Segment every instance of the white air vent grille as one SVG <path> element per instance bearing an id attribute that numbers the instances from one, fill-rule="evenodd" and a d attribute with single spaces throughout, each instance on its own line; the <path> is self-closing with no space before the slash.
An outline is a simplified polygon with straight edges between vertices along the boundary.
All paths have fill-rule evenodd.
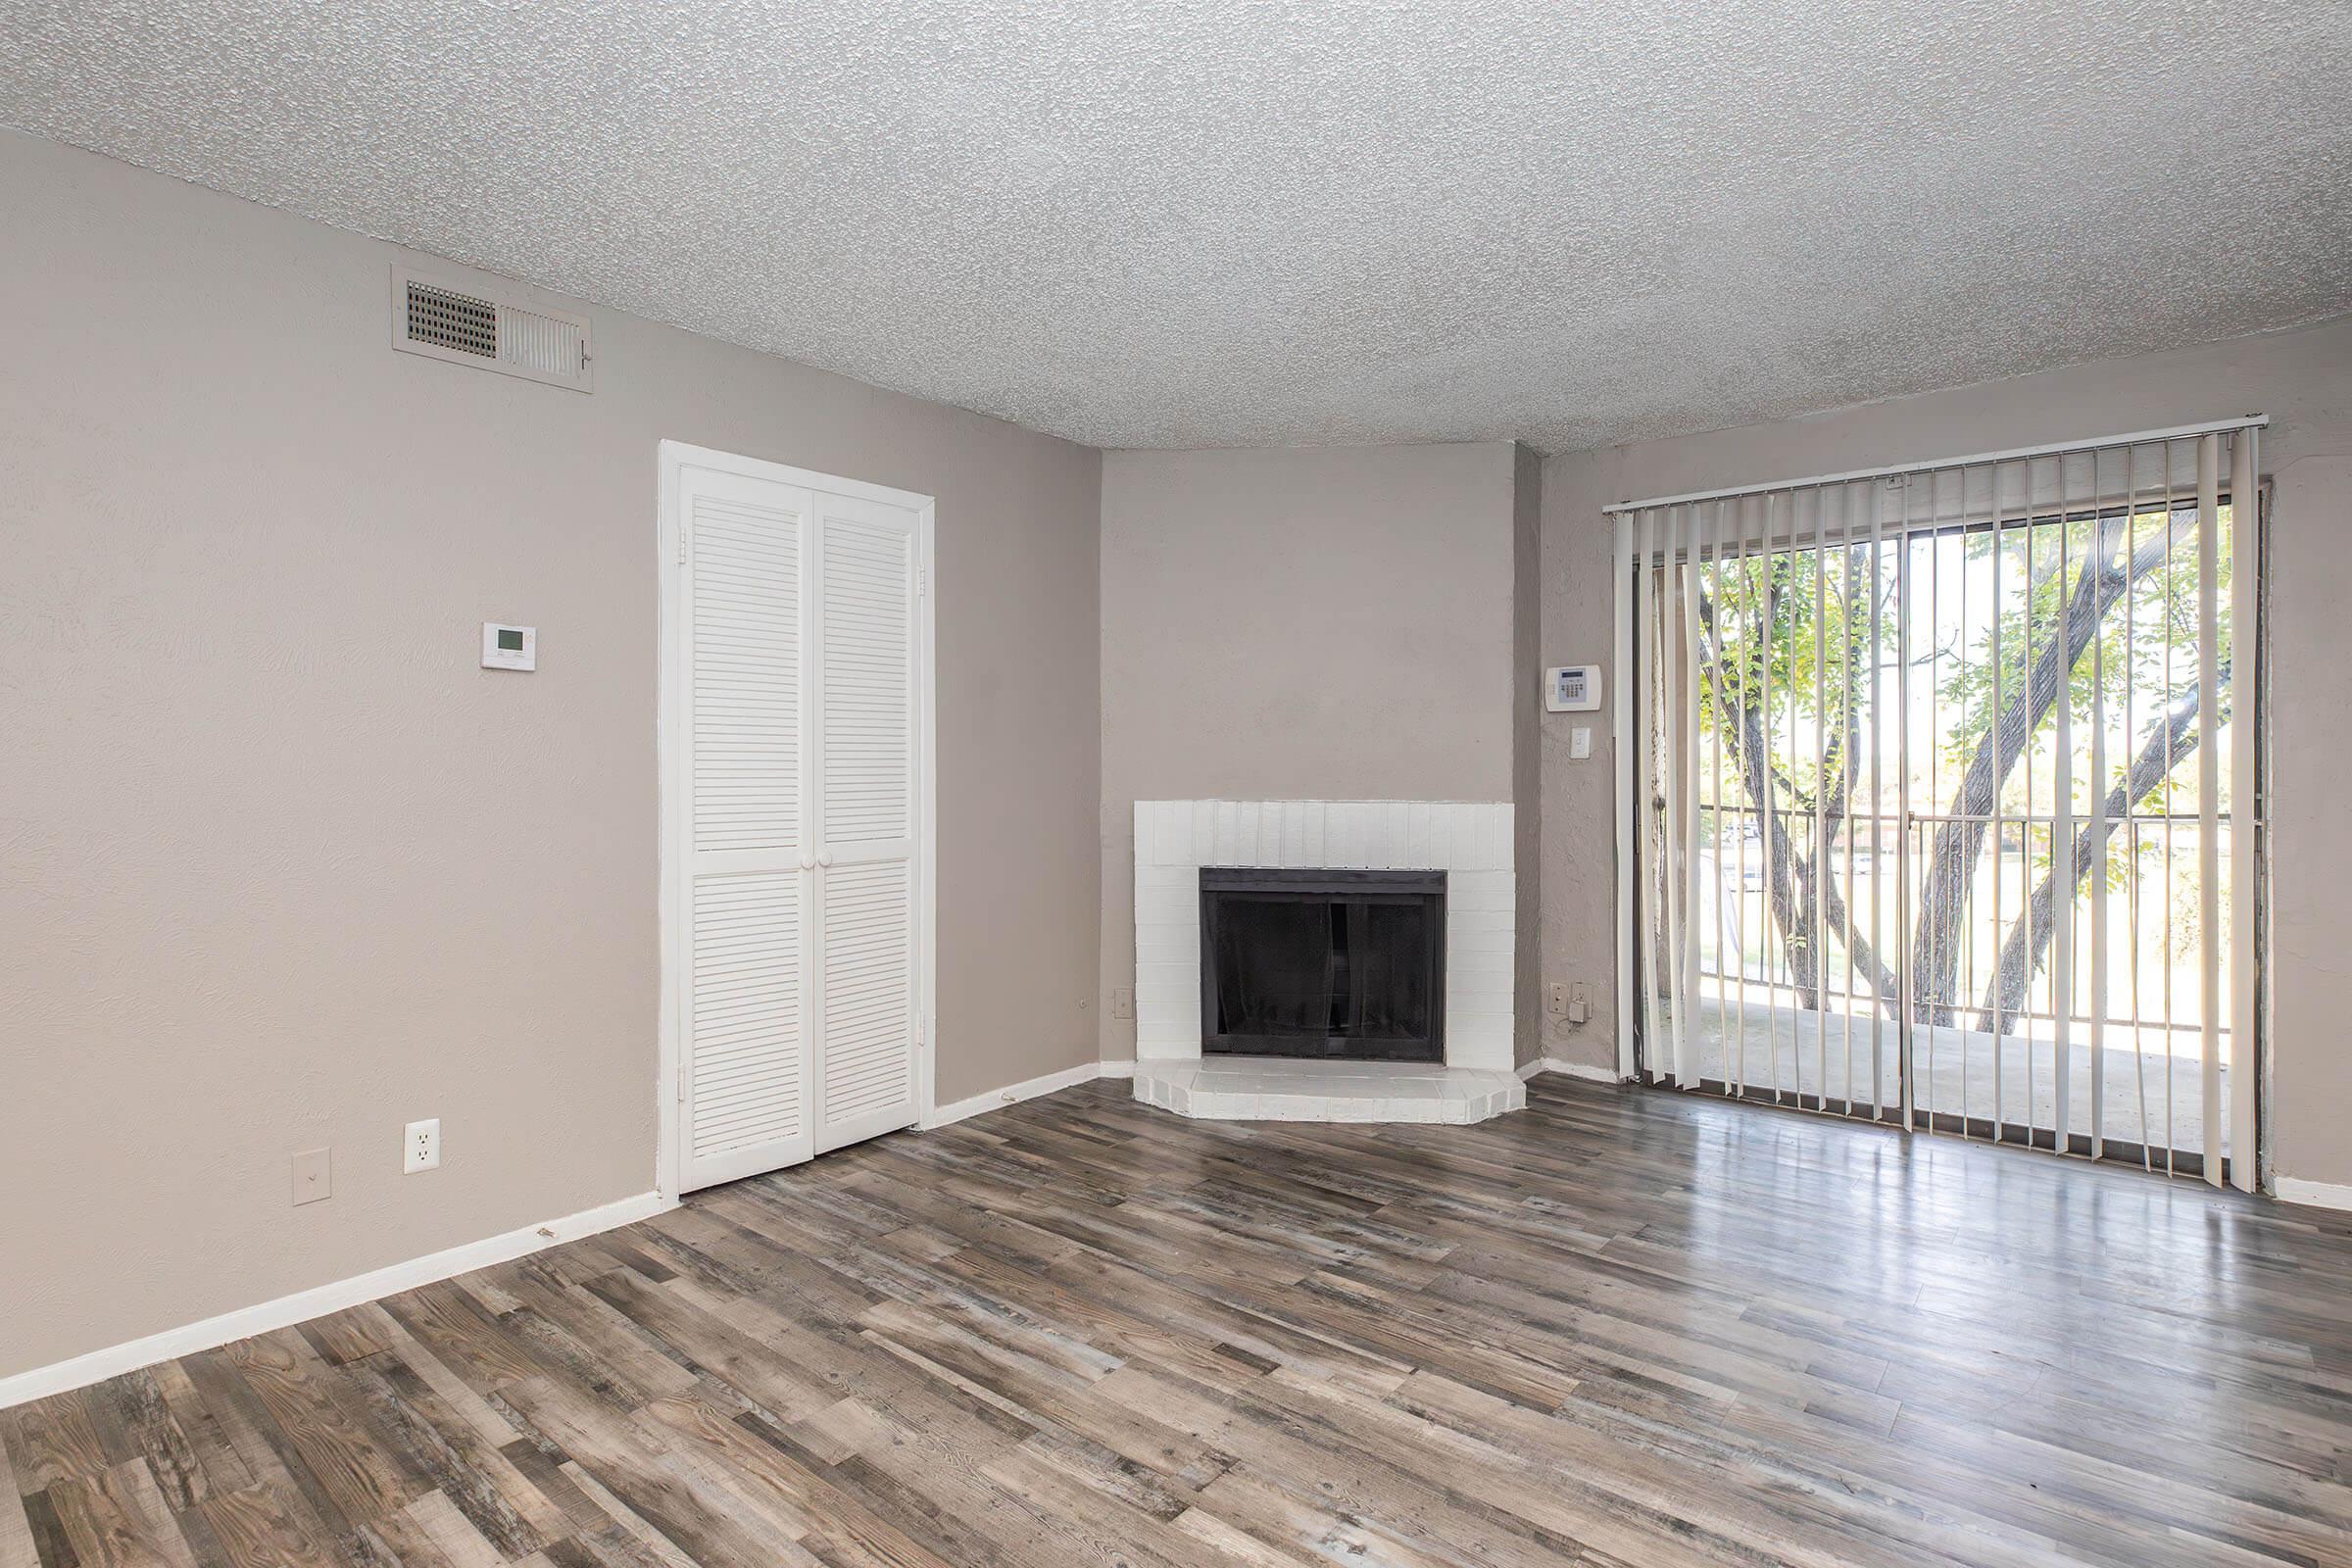
<path id="1" fill-rule="evenodd" d="M 496 292 L 466 288 L 394 267 L 392 274 L 392 345 L 395 349 L 585 392 L 593 390 L 588 319 L 501 297 Z"/>
<path id="2" fill-rule="evenodd" d="M 406 288 L 406 333 L 410 342 L 431 344 L 483 358 L 496 358 L 498 353 L 497 309 L 495 304 L 410 279 Z"/>
<path id="3" fill-rule="evenodd" d="M 566 377 L 579 371 L 584 365 L 585 331 L 581 325 L 542 314 L 506 307 L 498 312 L 498 352 L 501 363 L 525 372 Z"/>

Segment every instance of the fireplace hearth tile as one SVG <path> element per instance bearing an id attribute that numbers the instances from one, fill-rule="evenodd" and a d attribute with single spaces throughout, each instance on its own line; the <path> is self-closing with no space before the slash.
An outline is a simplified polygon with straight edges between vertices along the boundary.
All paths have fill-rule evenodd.
<path id="1" fill-rule="evenodd" d="M 1461 1068 L 1438 1069 L 1425 1064 L 1351 1061 L 1310 1062 L 1292 1058 L 1228 1056 L 1213 1058 L 1142 1058 L 1137 1064 L 1132 1091 L 1139 1102 L 1201 1120 L 1470 1124 L 1525 1107 L 1525 1087 L 1514 1073 Z"/>

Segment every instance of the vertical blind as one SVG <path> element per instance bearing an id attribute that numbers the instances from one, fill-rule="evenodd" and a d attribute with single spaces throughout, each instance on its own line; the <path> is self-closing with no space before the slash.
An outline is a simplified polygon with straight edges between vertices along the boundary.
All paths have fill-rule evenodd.
<path id="1" fill-rule="evenodd" d="M 1679 1086 L 1953 1134 L 2080 1152 L 2254 1186 L 2259 894 L 2258 662 L 2259 416 L 2214 424 L 1617 506 L 1620 989 L 1620 1066 Z"/>

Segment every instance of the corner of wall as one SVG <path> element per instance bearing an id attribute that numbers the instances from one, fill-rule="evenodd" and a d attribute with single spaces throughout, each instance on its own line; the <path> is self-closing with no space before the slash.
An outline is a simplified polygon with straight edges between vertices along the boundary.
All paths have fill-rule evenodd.
<path id="1" fill-rule="evenodd" d="M 1110 619 L 1107 610 L 1109 560 L 1105 547 L 1108 531 L 1108 495 L 1124 453 L 1109 451 L 1099 454 L 1095 509 L 1097 655 L 1097 880 L 1098 896 L 1096 956 L 1097 1059 L 1106 1063 L 1131 1063 L 1138 1054 L 1132 1004 L 1125 1018 L 1117 1017 L 1116 991 L 1131 984 L 1132 945 L 1130 883 L 1131 803 L 1111 798 L 1111 683 L 1107 674 L 1113 655 Z"/>
<path id="2" fill-rule="evenodd" d="M 1600 512 L 1617 483 L 1614 452 L 1555 454 L 1542 464 L 1538 558 L 1531 591 L 1538 624 L 1537 666 L 1552 662 L 1595 664 L 1601 670 L 1603 710 L 1577 720 L 1593 726 L 1596 740 L 1591 759 L 1573 759 L 1568 744 L 1574 723 L 1547 729 L 1544 715 L 1531 711 L 1541 802 L 1537 822 L 1540 912 L 1536 930 L 1535 977 L 1527 986 L 1537 1007 L 1534 1022 L 1539 1056 L 1616 1075 L 1615 926 L 1614 921 L 1616 740 L 1610 715 L 1618 671 L 1614 666 L 1613 538 Z M 1589 1015 L 1581 1025 L 1551 1020 L 1541 1008 L 1544 984 L 1581 982 L 1589 988 Z"/>
<path id="3" fill-rule="evenodd" d="M 1512 719 L 1512 785 L 1516 897 L 1521 913 L 1514 930 L 1515 1058 L 1522 1066 L 1544 1056 L 1541 926 L 1542 895 L 1542 708 L 1538 701 L 1542 606 L 1542 459 L 1527 446 L 1512 444 L 1512 657 L 1507 688 Z"/>

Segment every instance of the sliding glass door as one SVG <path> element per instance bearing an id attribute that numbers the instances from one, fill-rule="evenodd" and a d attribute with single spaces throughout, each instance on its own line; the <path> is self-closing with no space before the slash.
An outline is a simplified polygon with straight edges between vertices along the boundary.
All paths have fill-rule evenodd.
<path id="1" fill-rule="evenodd" d="M 2256 430 L 2246 427 L 1635 508 L 1619 514 L 1633 645 L 1631 976 L 1639 1066 L 1659 1082 L 1965 1136 L 2117 1158 L 2219 1181 L 2231 1154 L 2252 1146 L 2257 897 L 2254 529 Z M 2251 1158 L 2230 1174 L 2251 1186 Z"/>

